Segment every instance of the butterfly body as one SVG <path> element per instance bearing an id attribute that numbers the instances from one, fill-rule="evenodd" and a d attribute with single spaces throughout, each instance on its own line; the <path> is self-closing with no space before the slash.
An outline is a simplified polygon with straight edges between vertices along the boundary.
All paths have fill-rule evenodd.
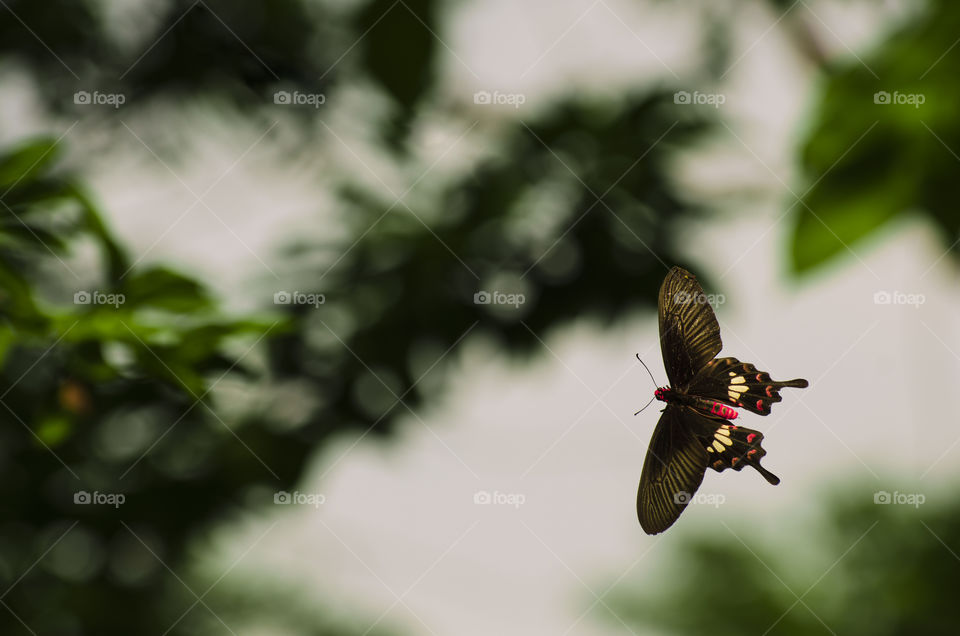
<path id="1" fill-rule="evenodd" d="M 673 267 L 665 278 L 659 294 L 659 324 L 661 351 L 670 386 L 656 389 L 654 397 L 667 404 L 652 436 L 642 472 L 637 500 L 637 513 L 641 525 L 648 534 L 662 533 L 676 521 L 702 482 L 707 468 L 720 472 L 729 468 L 738 471 L 749 465 L 775 486 L 780 479 L 759 464 L 766 451 L 760 446 L 764 436 L 758 431 L 730 423 L 738 414 L 735 407 L 768 416 L 773 404 L 782 400 L 779 391 L 784 388 L 802 388 L 809 385 L 805 379 L 776 381 L 753 365 L 732 357 L 716 358 L 722 347 L 717 319 L 695 277 L 683 268 Z"/>
<path id="2" fill-rule="evenodd" d="M 738 413 L 734 409 L 720 402 L 689 394 L 682 392 L 674 391 L 669 387 L 659 387 L 654 394 L 655 398 L 668 404 L 674 404 L 690 406 L 708 416 L 718 416 L 727 419 L 737 419 Z"/>

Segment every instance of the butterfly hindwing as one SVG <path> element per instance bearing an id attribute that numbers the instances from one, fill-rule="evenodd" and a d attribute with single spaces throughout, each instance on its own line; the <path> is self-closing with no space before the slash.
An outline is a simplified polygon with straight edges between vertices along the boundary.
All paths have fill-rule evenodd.
<path id="1" fill-rule="evenodd" d="M 753 364 L 742 362 L 732 357 L 713 359 L 695 375 L 689 386 L 688 393 L 709 399 L 724 402 L 736 407 L 741 407 L 759 415 L 768 415 L 771 411 L 772 404 L 782 400 L 779 392 L 783 387 L 803 388 L 808 386 L 808 382 L 802 378 L 786 381 L 773 381 L 767 372 L 758 371 Z"/>
<path id="2" fill-rule="evenodd" d="M 809 385 L 805 379 L 776 381 L 753 365 L 731 357 L 714 359 L 722 348 L 718 321 L 695 277 L 682 268 L 673 267 L 666 277 L 659 292 L 659 324 L 662 355 L 670 386 L 656 389 L 654 398 L 668 403 L 653 434 L 643 466 L 637 498 L 637 511 L 641 526 L 649 535 L 663 532 L 677 520 L 702 483 L 707 467 L 720 472 L 729 468 L 738 471 L 749 464 L 775 486 L 781 480 L 759 464 L 766 452 L 762 447 L 763 435 L 758 431 L 732 424 L 728 418 L 736 418 L 736 412 L 726 406 L 739 407 L 761 415 L 769 414 L 773 403 L 781 401 L 780 390 L 786 387 L 803 388 Z"/>
<path id="3" fill-rule="evenodd" d="M 697 420 L 707 419 L 692 408 L 676 405 L 668 405 L 664 411 L 653 434 L 643 467 L 637 497 L 637 512 L 640 523 L 645 532 L 652 534 L 663 532 L 676 521 L 702 482 L 708 463 L 709 457 L 703 442 L 694 432 L 703 429 L 704 423 Z"/>
<path id="4" fill-rule="evenodd" d="M 728 468 L 739 471 L 748 465 L 754 467 L 771 485 L 777 485 L 780 481 L 778 477 L 760 465 L 760 459 L 767 453 L 762 447 L 763 435 L 759 431 L 735 425 L 725 419 L 704 417 L 705 423 L 696 433 L 708 455 L 708 467 L 720 472 Z"/>
<path id="5" fill-rule="evenodd" d="M 674 266 L 667 275 L 659 291 L 659 325 L 662 357 L 670 385 L 676 388 L 684 388 L 704 366 L 720 352 L 722 345 L 717 319 L 696 278 L 688 270 Z"/>

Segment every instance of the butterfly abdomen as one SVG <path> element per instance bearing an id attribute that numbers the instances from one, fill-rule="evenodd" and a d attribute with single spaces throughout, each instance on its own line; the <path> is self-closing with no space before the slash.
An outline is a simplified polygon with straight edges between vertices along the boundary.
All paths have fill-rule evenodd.
<path id="1" fill-rule="evenodd" d="M 657 388 L 654 398 L 669 403 L 680 404 L 693 407 L 706 415 L 710 415 L 720 417 L 726 419 L 735 419 L 738 415 L 737 411 L 726 404 L 721 402 L 704 398 L 697 396 L 674 391 L 668 387 Z"/>
<path id="2" fill-rule="evenodd" d="M 649 534 L 657 534 L 669 528 L 681 514 L 700 485 L 708 467 L 720 472 L 730 467 L 737 472 L 749 463 L 771 484 L 779 484 L 779 479 L 759 464 L 765 452 L 761 445 L 762 433 L 730 423 L 738 415 L 734 408 L 744 408 L 760 415 L 769 415 L 772 404 L 781 400 L 779 390 L 785 387 L 802 388 L 808 385 L 806 380 L 775 381 L 751 364 L 732 358 L 716 358 L 722 348 L 719 323 L 694 275 L 680 267 L 672 267 L 660 287 L 658 305 L 660 345 L 669 386 L 656 388 L 654 398 L 667 403 L 653 433 L 644 462 L 637 495 L 637 513 L 641 527 Z"/>
<path id="3" fill-rule="evenodd" d="M 710 409 L 710 413 L 729 420 L 736 419 L 738 413 L 732 408 L 719 402 L 713 402 Z"/>
<path id="4" fill-rule="evenodd" d="M 723 418 L 729 420 L 736 419 L 739 413 L 733 408 L 724 403 L 695 396 L 688 396 L 688 404 L 706 414 Z"/>

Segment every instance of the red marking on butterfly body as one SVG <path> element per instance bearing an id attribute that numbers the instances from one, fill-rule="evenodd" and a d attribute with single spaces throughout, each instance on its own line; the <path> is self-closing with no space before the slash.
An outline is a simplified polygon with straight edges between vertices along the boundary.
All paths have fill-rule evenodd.
<path id="1" fill-rule="evenodd" d="M 711 414 L 718 415 L 726 419 L 737 419 L 738 414 L 735 410 L 726 405 L 717 402 L 713 402 L 710 410 Z"/>

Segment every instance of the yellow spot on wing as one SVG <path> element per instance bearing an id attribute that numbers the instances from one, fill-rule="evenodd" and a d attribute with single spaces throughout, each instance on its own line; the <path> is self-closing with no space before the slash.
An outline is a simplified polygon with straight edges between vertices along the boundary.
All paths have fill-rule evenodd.
<path id="1" fill-rule="evenodd" d="M 727 446 L 732 446 L 732 440 L 728 437 L 719 436 L 715 436 L 715 439 L 721 442 Z"/>
<path id="2" fill-rule="evenodd" d="M 732 378 L 730 382 L 732 384 L 743 384 L 745 383 L 745 379 L 743 376 L 739 376 L 733 377 L 735 374 L 731 371 L 730 375 Z"/>
<path id="3" fill-rule="evenodd" d="M 712 445 L 715 450 L 719 453 L 724 451 L 725 449 L 723 445 L 718 441 L 715 440 Z"/>
<path id="4" fill-rule="evenodd" d="M 735 391 L 741 393 L 746 391 L 750 388 L 744 384 L 736 385 L 728 385 L 728 391 Z"/>
<path id="5" fill-rule="evenodd" d="M 729 437 L 730 433 L 726 426 L 722 427 L 716 431 L 717 434 L 722 435 Z"/>

